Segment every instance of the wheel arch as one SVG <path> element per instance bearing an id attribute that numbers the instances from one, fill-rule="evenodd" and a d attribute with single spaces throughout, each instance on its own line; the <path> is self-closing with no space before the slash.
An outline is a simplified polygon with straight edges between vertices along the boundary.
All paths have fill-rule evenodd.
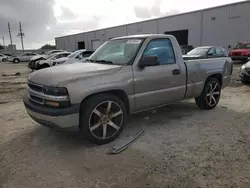
<path id="1" fill-rule="evenodd" d="M 222 80 L 223 77 L 221 73 L 215 73 L 210 75 L 207 77 L 207 78 L 203 87 L 204 88 L 207 82 L 210 78 L 214 78 L 218 79 L 218 82 L 219 80 L 221 87 L 223 83 L 223 78 Z"/>
<path id="2" fill-rule="evenodd" d="M 20 59 L 17 57 L 16 56 L 13 60 L 13 64 L 15 60 L 18 60 L 20 63 Z"/>
<path id="3" fill-rule="evenodd" d="M 80 104 L 80 110 L 79 114 L 81 114 L 82 110 L 84 110 L 84 108 L 82 108 L 85 104 L 88 99 L 97 95 L 102 94 L 111 94 L 117 97 L 123 102 L 124 102 L 124 104 L 126 108 L 128 115 L 130 112 L 130 105 L 127 93 L 123 90 L 119 89 L 115 89 L 111 90 L 103 91 L 91 94 L 90 94 L 83 99 L 82 100 Z M 79 116 L 79 121 L 82 121 L 80 120 L 81 116 Z"/>

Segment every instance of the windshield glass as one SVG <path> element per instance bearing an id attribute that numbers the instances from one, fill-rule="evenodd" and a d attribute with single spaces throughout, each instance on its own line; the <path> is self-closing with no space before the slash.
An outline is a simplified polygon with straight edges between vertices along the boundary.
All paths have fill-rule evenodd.
<path id="1" fill-rule="evenodd" d="M 247 43 L 238 43 L 235 48 L 236 49 L 250 49 L 250 42 L 249 44 Z"/>
<path id="2" fill-rule="evenodd" d="M 206 55 L 207 51 L 208 53 L 209 48 L 196 48 L 187 53 L 187 55 Z"/>
<path id="3" fill-rule="evenodd" d="M 73 58 L 77 56 L 78 54 L 82 52 L 82 51 L 83 50 L 79 51 L 79 50 L 72 53 L 67 57 L 69 58 Z"/>
<path id="4" fill-rule="evenodd" d="M 99 62 L 102 63 L 106 63 L 108 62 L 114 64 L 124 65 L 126 64 L 135 56 L 138 49 L 142 41 L 142 39 L 119 39 L 117 40 L 112 40 L 105 43 L 100 47 L 97 50 L 94 54 L 90 56 L 89 61 Z"/>

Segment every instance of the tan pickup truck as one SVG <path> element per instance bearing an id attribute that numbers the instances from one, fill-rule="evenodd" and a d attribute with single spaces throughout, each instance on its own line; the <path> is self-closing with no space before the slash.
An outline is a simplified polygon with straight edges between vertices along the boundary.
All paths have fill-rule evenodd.
<path id="1" fill-rule="evenodd" d="M 125 126 L 128 115 L 130 114 L 184 100 L 185 99 L 195 98 L 197 105 L 202 109 L 210 110 L 216 106 L 220 99 L 221 89 L 228 85 L 232 72 L 232 63 L 231 58 L 226 57 L 184 61 L 180 47 L 175 37 L 169 35 L 155 34 L 148 35 L 138 35 L 121 37 L 112 39 L 106 42 L 101 46 L 83 63 L 65 65 L 53 67 L 31 73 L 28 79 L 28 91 L 23 100 L 28 113 L 34 120 L 43 125 L 68 130 L 79 131 L 83 136 L 97 144 L 105 144 L 115 139 L 121 132 Z"/>

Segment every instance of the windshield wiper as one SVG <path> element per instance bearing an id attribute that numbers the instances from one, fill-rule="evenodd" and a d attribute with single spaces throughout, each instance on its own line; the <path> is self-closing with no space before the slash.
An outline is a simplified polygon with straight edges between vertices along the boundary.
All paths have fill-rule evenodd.
<path id="1" fill-rule="evenodd" d="M 102 63 L 109 64 L 115 64 L 111 61 L 103 60 L 95 60 L 95 62 L 100 63 L 98 62 Z"/>

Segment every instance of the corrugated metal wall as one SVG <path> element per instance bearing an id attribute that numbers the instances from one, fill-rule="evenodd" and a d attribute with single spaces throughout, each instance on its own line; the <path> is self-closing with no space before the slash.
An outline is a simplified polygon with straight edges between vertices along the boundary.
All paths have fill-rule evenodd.
<path id="1" fill-rule="evenodd" d="M 94 31 L 79 34 L 56 38 L 56 44 L 58 49 L 64 49 L 72 51 L 77 49 L 77 42 L 81 41 L 85 41 L 86 48 L 91 49 L 92 47 L 92 40 L 100 40 L 101 44 L 111 38 L 128 35 L 137 34 L 162 33 L 169 31 L 189 29 L 188 43 L 193 46 L 208 45 L 219 45 L 227 47 L 231 44 L 232 48 L 238 41 L 250 41 L 250 2 L 244 2 L 242 3 L 234 4 L 216 8 L 204 10 L 168 17 L 121 26 Z"/>

